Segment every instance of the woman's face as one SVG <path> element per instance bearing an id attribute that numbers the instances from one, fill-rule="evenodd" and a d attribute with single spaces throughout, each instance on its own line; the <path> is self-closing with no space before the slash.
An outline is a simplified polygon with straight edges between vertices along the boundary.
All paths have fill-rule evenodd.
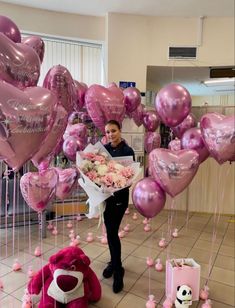
<path id="1" fill-rule="evenodd" d="M 109 142 L 111 142 L 112 145 L 118 145 L 121 141 L 121 132 L 117 125 L 113 124 L 108 124 L 105 126 L 105 130 L 106 136 Z"/>

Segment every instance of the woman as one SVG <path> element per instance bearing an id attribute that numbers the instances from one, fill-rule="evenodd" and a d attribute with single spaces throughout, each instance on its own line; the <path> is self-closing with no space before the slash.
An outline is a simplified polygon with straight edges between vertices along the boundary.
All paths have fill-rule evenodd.
<path id="1" fill-rule="evenodd" d="M 129 198 L 129 188 L 125 188 L 115 193 L 114 192 L 114 196 L 112 196 L 106 200 L 106 207 L 104 213 L 104 221 L 106 228 L 108 242 L 111 259 L 107 266 L 104 270 L 102 275 L 106 278 L 110 278 L 113 274 L 114 281 L 113 282 L 113 292 L 116 293 L 120 292 L 123 288 L 124 284 L 123 285 L 124 269 L 122 266 L 121 257 L 121 245 L 120 240 L 118 235 L 119 227 L 125 212 L 128 206 Z M 126 144 L 121 137 L 121 128 L 119 123 L 115 120 L 111 120 L 105 125 L 105 130 L 106 136 L 109 142 L 108 144 L 104 145 L 107 150 L 113 157 L 128 156 L 133 156 L 133 160 L 135 157 L 133 149 Z"/>

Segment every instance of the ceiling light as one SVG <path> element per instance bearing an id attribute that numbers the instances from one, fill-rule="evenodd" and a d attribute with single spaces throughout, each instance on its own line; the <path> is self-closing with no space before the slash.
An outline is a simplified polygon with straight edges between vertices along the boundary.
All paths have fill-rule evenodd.
<path id="1" fill-rule="evenodd" d="M 235 86 L 235 78 L 220 78 L 218 79 L 212 79 L 201 82 L 206 86 L 208 87 L 219 86 Z"/>

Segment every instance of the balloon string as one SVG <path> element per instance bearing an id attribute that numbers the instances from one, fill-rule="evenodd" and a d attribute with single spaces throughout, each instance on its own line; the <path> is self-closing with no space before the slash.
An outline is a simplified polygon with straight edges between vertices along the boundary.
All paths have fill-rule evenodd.
<path id="1" fill-rule="evenodd" d="M 168 236 L 167 243 L 168 241 L 167 246 L 167 260 L 169 260 L 170 254 L 170 245 L 172 230 L 173 221 L 175 202 L 175 198 L 173 197 L 171 201 L 170 210 L 170 215 L 168 215 L 168 217 L 170 216 L 170 218 L 168 222 Z"/>
<path id="2" fill-rule="evenodd" d="M 8 167 L 6 164 L 5 169 L 5 171 L 4 175 L 6 187 L 5 188 L 5 240 L 6 248 L 5 253 L 6 251 L 6 258 L 8 254 L 8 245 L 7 247 L 8 243 L 8 200 L 9 202 L 8 193 Z"/>
<path id="3" fill-rule="evenodd" d="M 19 173 L 16 180 L 16 208 L 17 208 L 16 212 L 19 213 L 20 213 L 20 207 L 19 200 L 20 188 L 19 184 L 20 178 L 20 173 Z M 20 231 L 20 228 L 18 228 L 17 237 L 17 252 L 19 258 L 20 245 L 19 244 Z M 18 213 L 18 227 L 20 224 L 20 216 Z"/>
<path id="4" fill-rule="evenodd" d="M 3 168 L 3 164 L 0 160 L 0 228 L 1 228 L 2 208 L 2 178 Z M 1 236 L 0 239 L 0 245 L 1 247 L 2 240 Z"/>
<path id="5" fill-rule="evenodd" d="M 42 223 L 43 216 L 43 212 L 38 212 L 39 229 L 39 238 L 41 253 L 43 250 L 42 240 L 43 226 L 43 221 Z M 45 299 L 44 286 L 44 272 L 42 269 L 42 289 L 43 303 L 45 303 Z M 41 268 L 43 268 L 43 261 L 42 252 L 40 258 L 41 264 Z"/>
<path id="6" fill-rule="evenodd" d="M 13 182 L 14 180 L 13 195 L 13 238 L 12 236 L 13 244 L 13 258 L 15 254 L 15 217 L 16 201 L 16 174 L 14 171 L 14 178 Z"/>

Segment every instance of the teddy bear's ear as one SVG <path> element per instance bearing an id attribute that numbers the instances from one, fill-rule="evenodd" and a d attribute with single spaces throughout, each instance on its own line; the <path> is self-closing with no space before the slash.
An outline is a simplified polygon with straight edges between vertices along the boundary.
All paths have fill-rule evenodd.
<path id="1" fill-rule="evenodd" d="M 63 252 L 59 251 L 59 252 L 55 254 L 50 257 L 49 261 L 51 264 L 55 264 L 62 259 L 64 255 Z"/>
<path id="2" fill-rule="evenodd" d="M 84 254 L 81 254 L 80 257 L 83 263 L 88 266 L 90 265 L 90 261 L 89 257 Z"/>

